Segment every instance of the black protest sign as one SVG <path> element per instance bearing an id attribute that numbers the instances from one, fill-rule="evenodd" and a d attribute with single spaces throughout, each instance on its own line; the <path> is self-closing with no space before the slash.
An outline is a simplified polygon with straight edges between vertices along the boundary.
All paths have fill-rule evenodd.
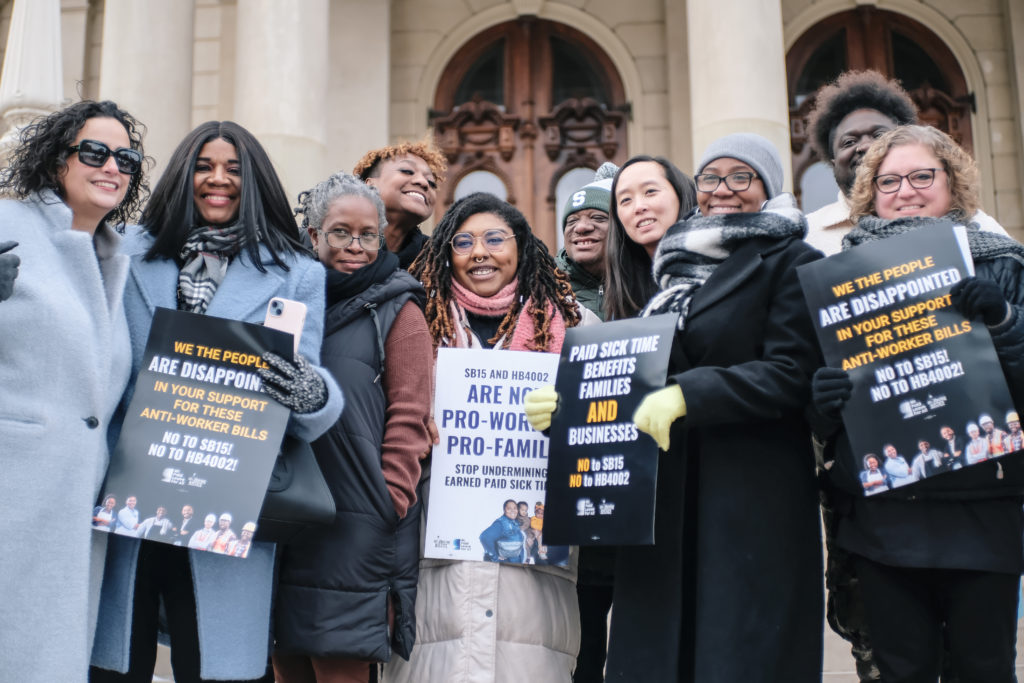
<path id="1" fill-rule="evenodd" d="M 257 368 L 265 366 L 260 356 L 267 350 L 292 358 L 292 336 L 260 325 L 159 308 L 155 314 L 135 388 L 110 465 L 99 506 L 108 495 L 116 498 L 115 517 L 107 531 L 156 541 L 245 557 L 290 413 L 264 392 Z"/>
<path id="2" fill-rule="evenodd" d="M 631 416 L 646 393 L 664 386 L 677 315 L 665 314 L 648 318 L 624 320 L 567 330 L 560 359 L 556 385 L 560 399 L 550 428 L 551 445 L 547 484 L 547 519 L 544 531 L 550 543 L 589 545 L 641 545 L 654 543 L 654 513 L 658 449 L 653 439 L 637 430 Z"/>
<path id="3" fill-rule="evenodd" d="M 853 453 L 851 462 L 836 463 L 850 485 L 866 495 L 882 494 L 906 486 L 923 487 L 927 478 L 973 465 L 1006 452 L 1001 435 L 985 446 L 985 423 L 990 419 L 997 434 L 1013 404 L 988 331 L 982 323 L 965 319 L 952 305 L 950 289 L 974 271 L 966 251 L 966 232 L 948 221 L 939 221 L 908 233 L 868 243 L 797 269 L 827 365 L 847 370 L 853 385 L 852 395 L 841 413 Z"/>

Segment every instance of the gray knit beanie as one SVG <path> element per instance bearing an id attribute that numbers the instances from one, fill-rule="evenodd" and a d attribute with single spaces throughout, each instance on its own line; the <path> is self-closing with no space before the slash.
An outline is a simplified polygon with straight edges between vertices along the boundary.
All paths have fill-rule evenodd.
<path id="1" fill-rule="evenodd" d="M 734 158 L 751 166 L 762 180 L 768 199 L 772 198 L 782 191 L 783 183 L 783 172 L 781 160 L 775 147 L 770 141 L 760 135 L 749 133 L 736 133 L 718 139 L 711 143 L 705 151 L 698 166 L 698 174 L 703 173 L 705 167 L 713 161 L 720 158 Z"/>
<path id="2" fill-rule="evenodd" d="M 572 214 L 585 209 L 595 209 L 606 212 L 610 212 L 611 200 L 611 187 L 614 176 L 619 170 L 617 166 L 611 162 L 605 162 L 596 171 L 594 181 L 584 186 L 570 196 L 564 208 L 562 227 L 564 231 L 567 218 Z"/>

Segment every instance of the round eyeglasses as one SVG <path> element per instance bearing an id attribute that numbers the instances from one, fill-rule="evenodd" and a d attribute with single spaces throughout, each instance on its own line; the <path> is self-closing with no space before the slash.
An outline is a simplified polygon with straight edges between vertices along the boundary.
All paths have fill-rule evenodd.
<path id="1" fill-rule="evenodd" d="M 941 171 L 945 169 L 933 168 L 915 170 L 905 175 L 895 174 L 884 174 L 873 177 L 873 184 L 878 191 L 887 194 L 897 193 L 900 189 L 905 178 L 913 189 L 927 189 L 933 185 L 937 171 Z"/>
<path id="2" fill-rule="evenodd" d="M 366 251 L 377 251 L 383 246 L 384 240 L 384 236 L 377 233 L 364 233 L 356 238 L 348 232 L 343 230 L 333 230 L 329 231 L 319 231 L 324 235 L 328 245 L 334 248 L 341 249 L 347 248 L 355 240 L 357 240 L 361 248 Z"/>
<path id="3" fill-rule="evenodd" d="M 77 145 L 69 146 L 68 151 L 77 152 L 81 163 L 91 167 L 101 168 L 113 154 L 119 172 L 128 175 L 134 175 L 140 171 L 142 163 L 142 153 L 130 148 L 119 148 L 113 151 L 103 142 L 83 138 Z"/>
<path id="4" fill-rule="evenodd" d="M 702 192 L 709 193 L 714 192 L 723 181 L 730 191 L 736 192 L 740 192 L 748 189 L 753 179 L 759 177 L 753 172 L 742 171 L 732 173 L 725 176 L 719 176 L 715 174 L 703 174 L 697 175 L 695 179 L 697 189 Z"/>
<path id="5" fill-rule="evenodd" d="M 474 236 L 468 233 L 458 233 L 452 237 L 450 242 L 454 252 L 461 255 L 465 255 L 471 252 L 478 241 L 482 241 L 484 246 L 488 252 L 493 253 L 502 251 L 505 247 L 507 239 L 515 239 L 515 234 L 508 234 L 499 229 L 492 229 L 485 232 L 479 236 Z"/>

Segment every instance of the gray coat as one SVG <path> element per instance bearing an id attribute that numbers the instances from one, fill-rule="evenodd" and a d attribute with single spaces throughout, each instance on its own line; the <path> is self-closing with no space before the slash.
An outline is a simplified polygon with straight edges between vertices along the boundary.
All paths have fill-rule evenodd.
<path id="1" fill-rule="evenodd" d="M 212 679 L 253 679 L 264 674 L 268 653 L 274 555 L 274 544 L 256 542 L 245 560 L 189 549 L 198 614 L 201 676 Z M 208 309 L 207 315 L 256 323 L 262 322 L 269 299 L 276 296 L 305 302 L 308 308 L 299 351 L 315 365 L 319 363 L 325 305 L 325 272 L 322 265 L 310 257 L 286 257 L 289 272 L 275 265 L 265 247 L 260 250 L 266 272 L 260 272 L 244 255 L 233 259 Z M 100 616 L 92 662 L 99 667 L 124 672 L 128 667 L 134 585 L 139 540 L 118 535 L 111 540 L 104 580 Z M 156 306 L 176 309 L 177 264 L 168 259 L 143 260 L 153 238 L 142 231 L 132 231 L 125 239 L 122 251 L 131 257 L 130 276 L 125 291 L 125 307 L 131 333 L 133 382 L 138 373 Z M 328 403 L 317 412 L 292 416 L 287 430 L 298 438 L 313 440 L 337 421 L 343 405 L 340 389 L 327 371 L 319 369 L 328 389 Z M 124 396 L 127 403 L 134 387 L 133 383 Z"/>
<path id="2" fill-rule="evenodd" d="M 72 210 L 50 191 L 20 201 L 0 200 L 0 241 L 15 239 L 21 266 L 12 297 L 0 305 L 0 469 L 6 515 L 0 517 L 0 532 L 5 548 L 0 557 L 0 678 L 18 682 L 85 681 L 107 534 L 93 532 L 88 522 L 108 463 L 107 428 L 128 379 L 130 351 L 122 297 L 129 259 L 116 253 L 119 237 L 107 227 L 99 228 L 95 238 L 71 228 Z"/>

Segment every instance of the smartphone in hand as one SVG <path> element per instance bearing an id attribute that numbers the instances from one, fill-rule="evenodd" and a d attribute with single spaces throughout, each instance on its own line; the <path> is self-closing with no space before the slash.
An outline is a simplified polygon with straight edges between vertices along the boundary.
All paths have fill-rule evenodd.
<path id="1" fill-rule="evenodd" d="M 276 297 L 272 297 L 268 304 L 264 322 L 265 326 L 292 334 L 294 338 L 294 353 L 298 354 L 300 339 L 307 311 L 307 306 L 303 302 Z"/>

